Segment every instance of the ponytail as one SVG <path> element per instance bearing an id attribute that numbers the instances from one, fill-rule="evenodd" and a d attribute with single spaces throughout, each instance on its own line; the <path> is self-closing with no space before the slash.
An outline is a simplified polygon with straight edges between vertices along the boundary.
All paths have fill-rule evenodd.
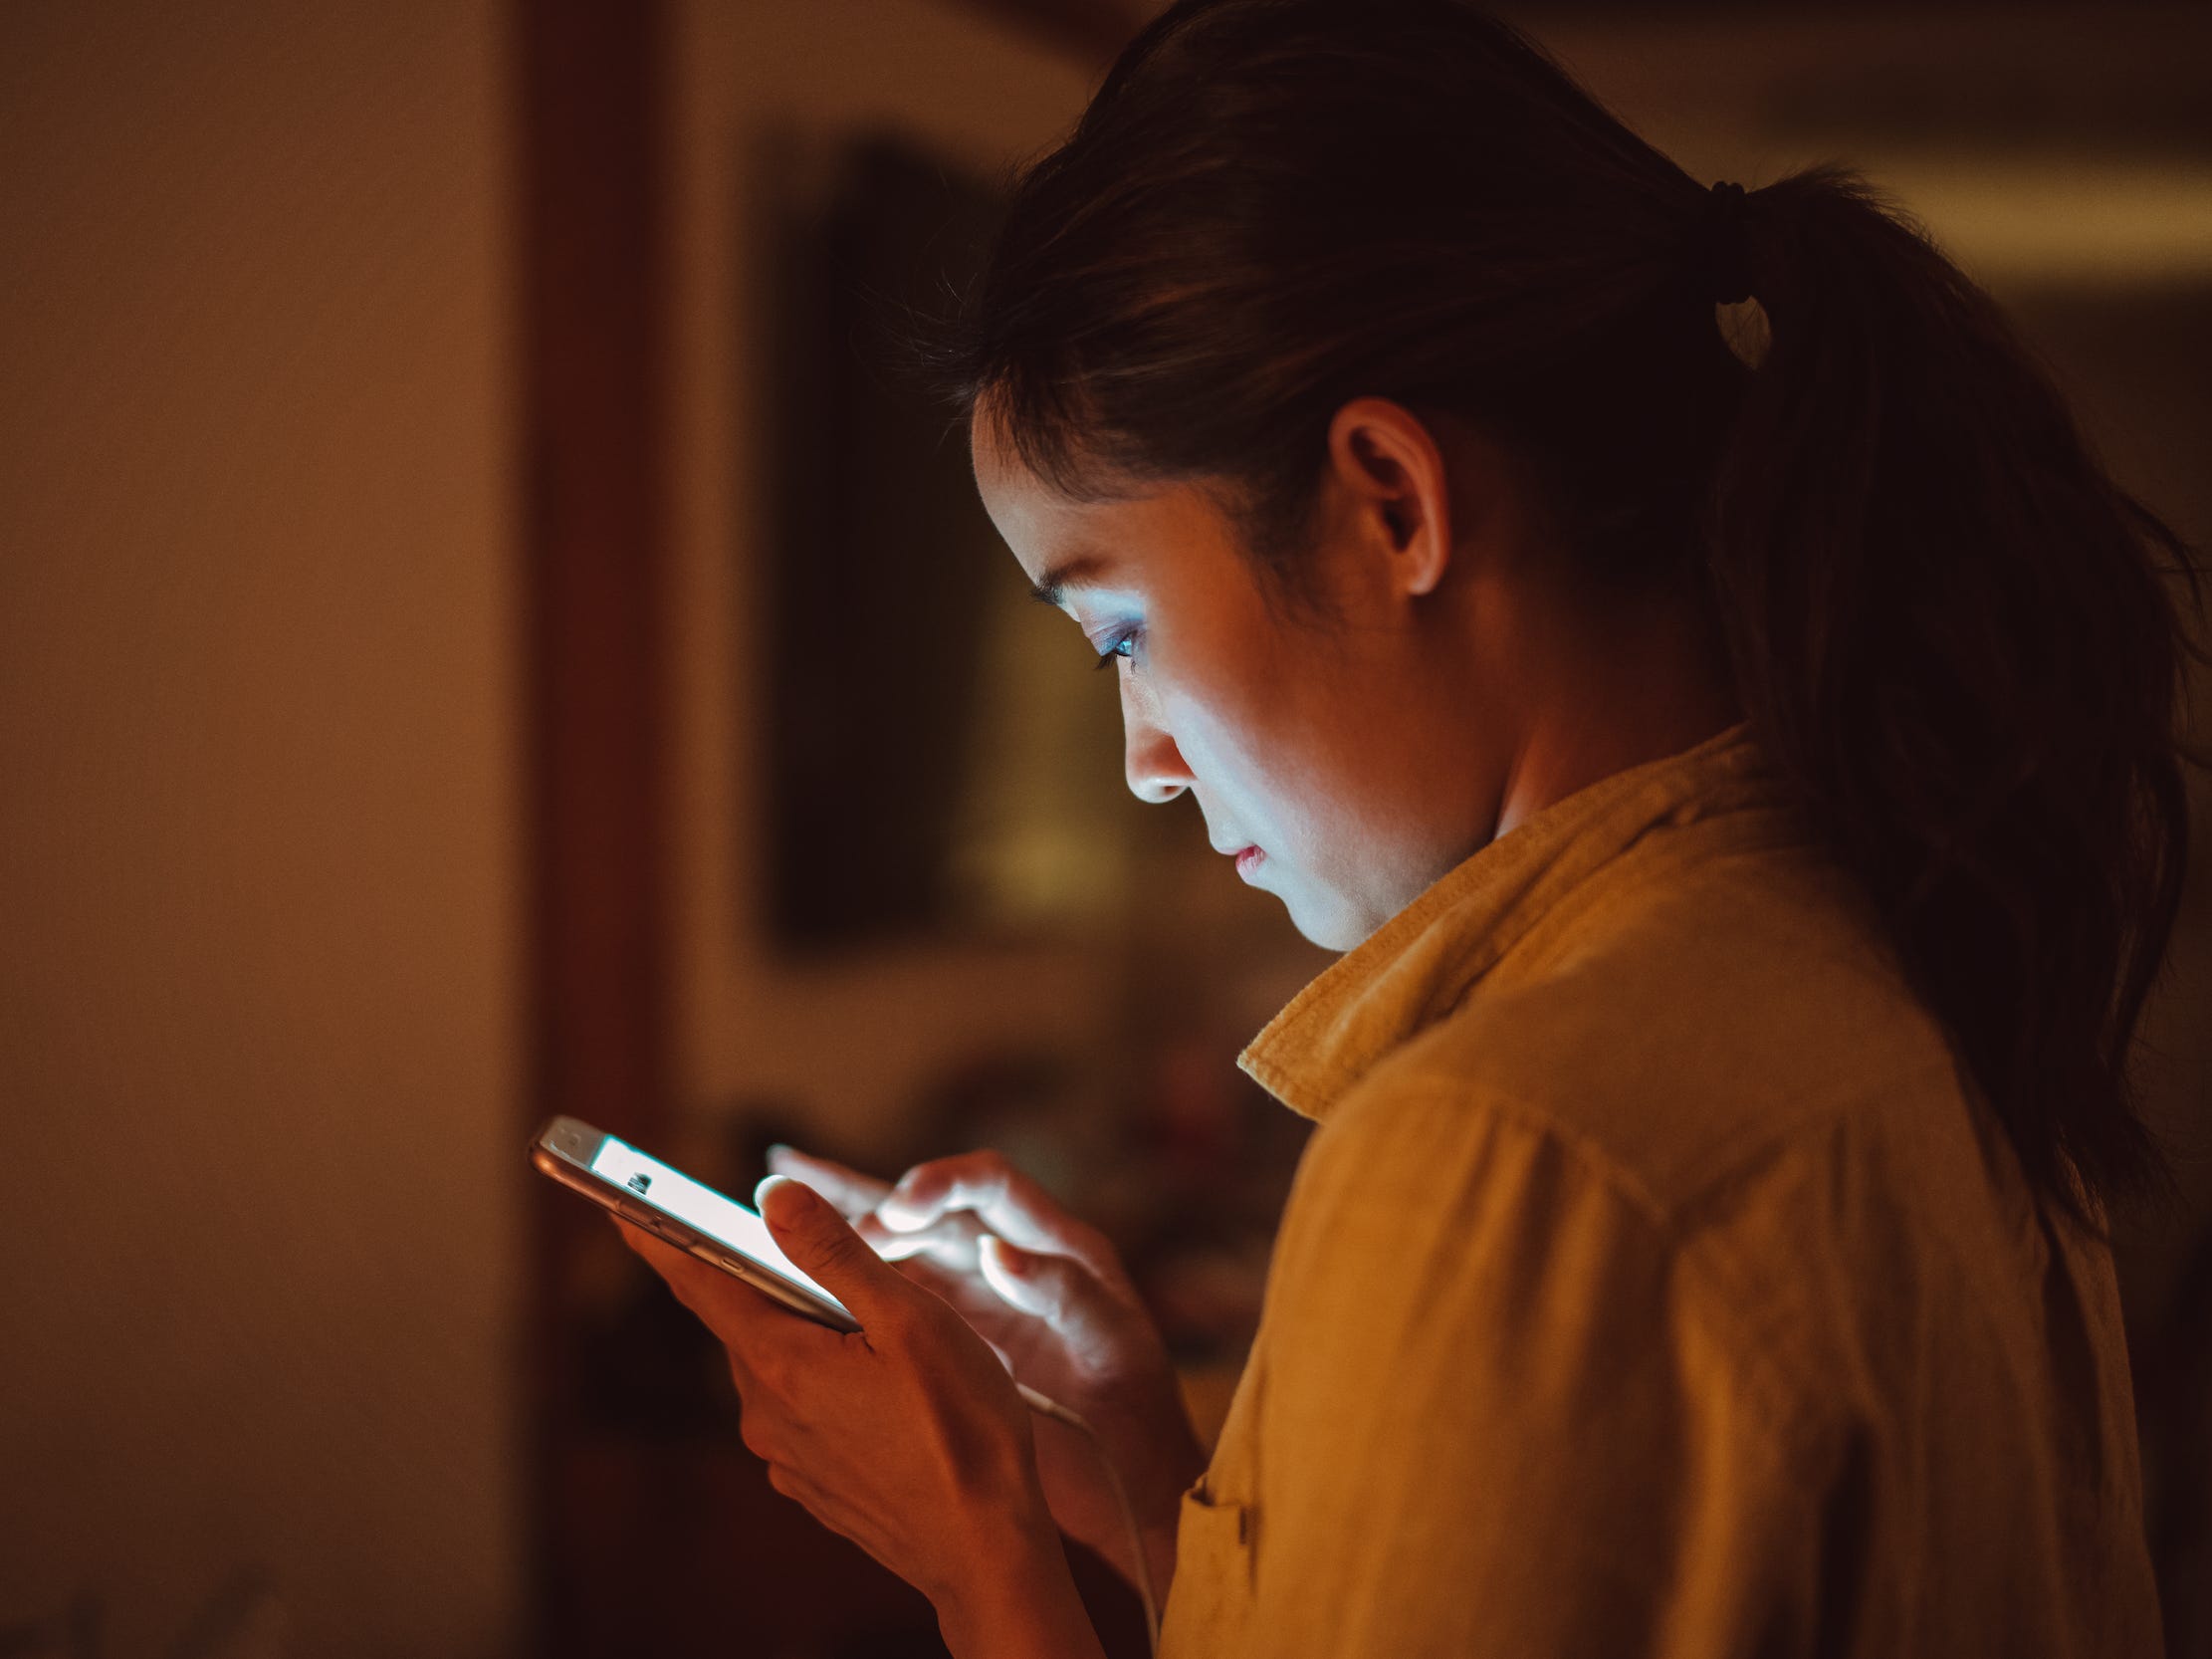
<path id="1" fill-rule="evenodd" d="M 1940 1019 L 2036 1186 L 2083 1214 L 2157 1170 L 2127 1069 L 2128 1049 L 2178 908 L 2188 830 L 2179 702 L 2189 641 L 2161 566 L 2193 573 L 2174 534 L 2109 480 L 1986 297 L 1848 174 L 1814 169 L 1752 193 L 1706 190 L 1609 115 L 1518 33 L 1454 0 L 1177 0 L 1124 50 L 1066 142 L 1017 177 L 996 246 L 959 314 L 910 336 L 920 366 L 965 416 L 986 399 L 1027 470 L 1079 500 L 1142 481 L 1221 481 L 1245 549 L 1277 592 L 1295 593 L 1333 412 L 1360 393 L 1465 416 L 1520 457 L 1570 556 L 1595 578 L 1691 588 L 1715 614 L 1748 719 L 1868 896 L 1916 992 Z M 1713 304 L 1748 288 L 1768 318 L 1769 346 L 1749 370 L 1722 340 Z"/>
<path id="2" fill-rule="evenodd" d="M 2114 485 L 2088 451 L 2060 396 L 2017 343 L 1989 299 L 1849 173 L 1816 168 L 1755 192 L 1745 204 L 1745 254 L 1771 339 L 1718 454 L 1707 521 L 1707 555 L 1737 682 L 1755 733 L 1797 784 L 1838 856 L 1865 884 L 1919 994 L 1943 1019 L 2033 1181 L 2074 1207 L 2138 1186 L 2158 1165 L 2129 1081 L 2128 1049 L 2179 906 L 2189 828 L 2179 721 L 2190 642 L 2160 565 L 2197 577 L 2173 532 Z"/>

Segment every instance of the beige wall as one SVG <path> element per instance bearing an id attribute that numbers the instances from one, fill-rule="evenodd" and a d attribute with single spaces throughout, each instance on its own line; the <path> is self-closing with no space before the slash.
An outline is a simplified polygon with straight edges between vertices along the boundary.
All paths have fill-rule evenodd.
<path id="1" fill-rule="evenodd" d="M 481 0 L 163 5 L 15 4 L 0 12 L 0 1095 L 7 1135 L 0 1228 L 0 1629 L 99 1597 L 114 1659 L 162 1652 L 236 1573 L 266 1572 L 291 1635 L 234 1651 L 464 1656 L 503 1652 L 517 1603 L 513 1319 L 518 1214 L 516 722 L 503 11 Z"/>

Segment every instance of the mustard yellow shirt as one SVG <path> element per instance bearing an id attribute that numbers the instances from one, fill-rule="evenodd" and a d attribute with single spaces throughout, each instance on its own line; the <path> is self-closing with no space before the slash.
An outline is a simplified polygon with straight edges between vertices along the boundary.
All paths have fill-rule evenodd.
<path id="1" fill-rule="evenodd" d="M 1207 1476 L 1185 1498 L 1161 1650 L 1166 1659 L 1784 1655 L 2157 1655 L 2161 1634 L 2143 1534 L 2128 1369 L 2107 1250 L 2032 1197 L 2005 1142 L 1850 888 L 1822 857 L 1740 724 L 1686 752 L 1612 776 L 1549 807 L 1466 859 L 1312 983 L 1248 1045 L 1238 1064 L 1287 1105 L 1316 1119 L 1276 1244 L 1262 1322 Z"/>

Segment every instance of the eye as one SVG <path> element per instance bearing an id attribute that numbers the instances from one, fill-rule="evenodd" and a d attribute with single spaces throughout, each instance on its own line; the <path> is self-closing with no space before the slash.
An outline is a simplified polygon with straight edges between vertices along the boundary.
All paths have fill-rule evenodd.
<path id="1" fill-rule="evenodd" d="M 1112 638 L 1098 658 L 1096 666 L 1102 670 L 1109 668 L 1117 657 L 1133 660 L 1133 656 L 1123 648 L 1133 646 L 1136 636 L 1136 629 L 1131 629 Z"/>

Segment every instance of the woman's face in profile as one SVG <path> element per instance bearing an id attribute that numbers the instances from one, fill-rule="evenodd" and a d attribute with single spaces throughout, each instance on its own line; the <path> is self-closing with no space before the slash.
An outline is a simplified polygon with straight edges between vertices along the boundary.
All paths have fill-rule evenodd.
<path id="1" fill-rule="evenodd" d="M 1413 653 L 1390 625 L 1362 625 L 1359 582 L 1330 584 L 1352 606 L 1329 624 L 1286 618 L 1270 607 L 1226 521 L 1203 492 L 1188 484 L 1109 503 L 1069 503 L 1027 472 L 979 419 L 972 423 L 973 460 L 984 505 L 1027 577 L 1076 622 L 1095 653 L 1114 653 L 1124 721 L 1126 781 L 1141 800 L 1162 804 L 1189 790 L 1197 800 L 1210 841 L 1224 857 L 1257 846 L 1240 868 L 1246 880 L 1279 896 L 1302 935 L 1330 949 L 1351 949 L 1468 850 L 1438 832 L 1438 767 L 1422 760 L 1438 733 L 1422 724 L 1435 699 L 1407 679 Z"/>

